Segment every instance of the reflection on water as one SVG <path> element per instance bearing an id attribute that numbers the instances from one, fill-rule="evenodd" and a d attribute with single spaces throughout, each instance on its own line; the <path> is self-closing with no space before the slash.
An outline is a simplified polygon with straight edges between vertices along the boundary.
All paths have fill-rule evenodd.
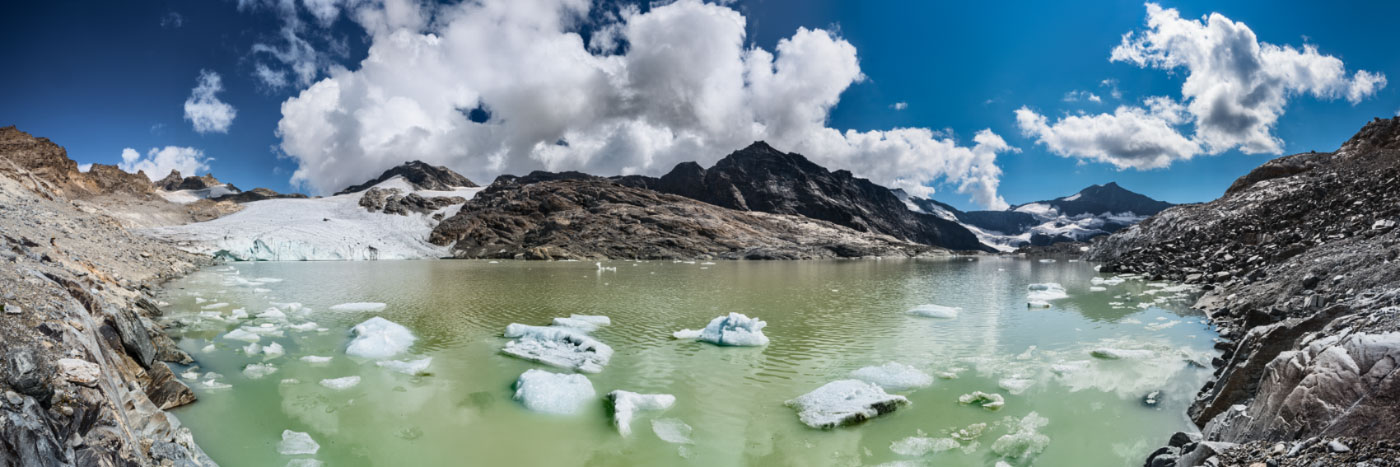
<path id="1" fill-rule="evenodd" d="M 989 465 L 1000 459 L 990 447 L 1031 411 L 1047 419 L 1048 447 L 1033 459 L 1036 465 L 1134 465 L 1173 432 L 1192 429 L 1183 414 L 1192 395 L 1210 373 L 1191 362 L 1209 361 L 1213 334 L 1185 305 L 1185 294 L 1174 288 L 1133 280 L 1091 292 L 1092 264 L 987 258 L 955 260 L 731 262 L 713 264 L 611 262 L 617 271 L 599 271 L 592 263 L 437 261 L 237 264 L 212 268 L 172 283 L 163 293 L 179 344 L 196 358 L 199 372 L 215 372 L 231 389 L 209 389 L 189 379 L 201 401 L 175 411 L 213 458 L 225 466 L 282 465 L 294 458 L 276 452 L 283 429 L 309 433 L 322 447 L 314 457 L 332 465 L 867 465 L 903 460 L 942 465 Z M 642 412 L 629 439 L 617 434 L 602 401 L 573 417 L 530 413 L 511 399 L 511 385 L 524 370 L 543 366 L 501 355 L 503 329 L 511 322 L 542 325 L 571 314 L 607 315 L 614 324 L 592 333 L 617 351 L 603 373 L 588 375 L 600 396 L 615 389 L 676 395 L 676 407 L 661 413 Z M 912 406 L 858 426 L 827 431 L 808 429 L 783 402 L 860 368 L 894 360 L 940 377 L 932 386 L 906 393 Z M 433 357 L 428 376 L 407 376 L 344 355 L 350 327 L 372 316 L 381 316 L 410 328 L 419 338 L 407 358 Z M 260 344 L 280 343 L 286 355 L 266 360 L 278 371 L 255 380 L 242 371 L 265 357 L 244 355 L 244 343 L 218 337 L 240 324 L 199 316 L 203 305 L 225 302 L 222 317 L 239 307 L 254 315 L 276 303 L 299 302 L 306 308 L 283 321 L 252 319 L 242 325 L 273 324 Z M 761 348 L 726 348 L 670 338 L 675 330 L 698 327 L 729 311 L 763 318 L 771 344 Z M 936 438 L 979 422 L 992 426 L 963 448 L 911 458 L 890 451 L 893 442 L 921 434 Z M 1058 281 L 1071 295 L 1048 309 L 1026 309 L 1027 284 Z M 1004 394 L 1006 407 L 995 412 L 956 403 L 959 396 L 976 390 Z M 650 429 L 655 418 L 664 426 L 690 425 L 692 445 L 666 443 Z M 956 320 L 920 318 L 904 312 L 922 303 L 961 307 Z M 1097 348 L 1151 351 L 1143 358 L 1107 360 L 1089 356 Z M 349 302 L 384 302 L 380 312 L 334 312 L 330 306 Z M 328 390 L 319 380 L 358 375 L 361 383 L 343 391 Z M 309 321 L 326 331 L 297 332 L 289 326 Z M 1162 390 L 1157 407 L 1144 405 L 1143 395 Z M 334 357 L 328 364 L 302 361 L 306 355 Z"/>

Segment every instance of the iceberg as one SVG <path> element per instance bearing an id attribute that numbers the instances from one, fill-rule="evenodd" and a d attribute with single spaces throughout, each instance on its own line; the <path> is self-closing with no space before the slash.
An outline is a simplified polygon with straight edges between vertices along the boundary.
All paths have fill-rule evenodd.
<path id="1" fill-rule="evenodd" d="M 732 312 L 726 316 L 722 316 L 715 318 L 703 329 L 699 331 L 689 330 L 678 331 L 672 335 L 679 339 L 694 339 L 704 341 L 723 346 L 763 346 L 768 344 L 769 340 L 761 331 L 768 323 L 756 318 L 750 318 L 743 314 Z"/>
<path id="2" fill-rule="evenodd" d="M 288 326 L 290 329 L 301 332 L 306 332 L 318 329 L 317 323 L 308 321 L 304 323 L 293 325 Z"/>
<path id="3" fill-rule="evenodd" d="M 896 362 L 890 362 L 883 365 L 863 367 L 854 371 L 849 375 L 855 378 L 878 385 L 888 391 L 902 391 L 925 387 L 933 384 L 933 378 L 929 375 L 910 366 Z"/>
<path id="4" fill-rule="evenodd" d="M 415 342 L 416 338 L 408 329 L 403 326 L 380 317 L 375 316 L 353 327 L 351 331 L 356 337 L 351 341 L 346 350 L 346 354 L 358 357 L 372 359 L 381 359 L 391 357 L 405 351 Z"/>
<path id="5" fill-rule="evenodd" d="M 1041 434 L 1038 430 L 1048 424 L 1048 420 L 1035 412 L 1031 412 L 1012 426 L 1010 433 L 997 439 L 990 448 L 1001 457 L 1024 460 L 1033 457 L 1043 451 L 1048 445 L 1050 441 L 1048 436 Z"/>
<path id="6" fill-rule="evenodd" d="M 590 381 L 582 374 L 563 374 L 534 369 L 522 373 L 515 385 L 514 399 L 520 401 L 528 410 L 554 414 L 571 414 L 575 413 L 595 398 L 596 393 Z"/>
<path id="7" fill-rule="evenodd" d="M 284 430 L 281 441 L 278 446 L 278 452 L 284 455 L 315 455 L 319 449 L 319 444 L 314 441 L 307 433 L 288 430 Z"/>
<path id="8" fill-rule="evenodd" d="M 1108 289 L 1107 288 L 1100 286 L 1091 286 L 1090 288 L 1089 286 L 1089 291 L 1094 292 L 1100 292 L 1105 291 Z"/>
<path id="9" fill-rule="evenodd" d="M 242 328 L 238 328 L 225 334 L 223 337 L 225 339 L 241 341 L 252 343 L 258 342 L 261 338 L 258 334 L 249 331 Z"/>
<path id="10" fill-rule="evenodd" d="M 907 311 L 907 313 L 918 316 L 930 318 L 952 319 L 957 317 L 961 309 L 956 307 L 952 307 L 932 304 L 926 304 L 917 306 Z"/>
<path id="11" fill-rule="evenodd" d="M 1006 404 L 1002 395 L 994 393 L 986 393 L 979 391 L 959 396 L 958 403 L 966 405 L 978 405 L 985 409 L 994 411 L 1002 408 Z"/>
<path id="12" fill-rule="evenodd" d="M 1032 302 L 1047 302 L 1067 298 L 1068 296 L 1064 288 L 1058 283 L 1036 283 L 1028 285 L 1028 300 Z"/>
<path id="13" fill-rule="evenodd" d="M 274 373 L 278 370 L 274 365 L 258 363 L 248 365 L 244 368 L 243 373 L 245 376 L 251 379 L 260 379 Z"/>
<path id="14" fill-rule="evenodd" d="M 642 394 L 621 390 L 615 390 L 607 394 L 607 399 L 611 402 L 613 409 L 613 421 L 620 434 L 624 436 L 631 436 L 631 422 L 636 412 L 641 410 L 658 411 L 666 410 L 673 406 L 676 400 L 675 395 L 665 394 Z"/>
<path id="15" fill-rule="evenodd" d="M 262 348 L 262 352 L 264 356 L 264 359 L 271 359 L 280 357 L 285 354 L 285 349 L 278 343 L 274 342 Z"/>
<path id="16" fill-rule="evenodd" d="M 332 359 L 332 357 L 326 356 L 320 356 L 308 355 L 300 358 L 301 361 L 306 362 L 312 364 L 324 364 L 329 363 Z"/>
<path id="17" fill-rule="evenodd" d="M 424 374 L 431 363 L 433 357 L 427 357 L 417 360 L 392 360 L 375 362 L 379 367 L 384 368 L 407 375 L 417 375 Z"/>
<path id="18" fill-rule="evenodd" d="M 656 419 L 652 421 L 652 428 L 654 433 L 663 441 L 674 444 L 690 444 L 693 442 L 691 438 L 693 431 L 692 427 L 678 419 L 670 418 L 664 419 Z"/>
<path id="19" fill-rule="evenodd" d="M 893 442 L 890 447 L 891 451 L 897 454 L 905 456 L 920 456 L 931 453 L 936 453 L 955 449 L 960 447 L 960 443 L 956 440 L 951 438 L 939 438 L 921 437 L 915 436 Z"/>
<path id="20" fill-rule="evenodd" d="M 507 343 L 501 352 L 515 357 L 557 367 L 598 374 L 607 365 L 613 353 L 612 348 L 576 329 L 560 327 L 535 326 L 513 323 L 507 326 L 505 337 L 517 339 Z"/>
<path id="21" fill-rule="evenodd" d="M 248 318 L 248 314 L 245 309 L 239 308 L 231 311 L 230 319 L 239 319 L 239 320 Z"/>
<path id="22" fill-rule="evenodd" d="M 257 314 L 256 317 L 263 319 L 280 320 L 287 318 L 284 312 L 277 308 L 269 308 L 264 311 Z"/>
<path id="23" fill-rule="evenodd" d="M 343 390 L 351 388 L 359 384 L 362 379 L 358 376 L 349 376 L 345 377 L 320 380 L 321 385 L 327 388 L 335 390 Z"/>
<path id="24" fill-rule="evenodd" d="M 889 394 L 877 385 L 856 379 L 849 379 L 830 382 L 811 392 L 785 402 L 784 404 L 797 410 L 800 421 L 813 428 L 826 429 L 858 423 L 895 410 L 910 403 L 908 399 L 902 396 Z"/>
<path id="25" fill-rule="evenodd" d="M 574 314 L 567 318 L 553 318 L 552 325 L 558 327 L 564 327 L 576 329 L 585 332 L 592 332 L 603 326 L 607 326 L 611 324 L 610 318 L 606 316 Z"/>
<path id="26" fill-rule="evenodd" d="M 353 302 L 351 303 L 345 303 L 334 305 L 329 308 L 331 311 L 342 312 L 374 312 L 383 311 L 388 306 L 384 303 L 372 302 Z"/>

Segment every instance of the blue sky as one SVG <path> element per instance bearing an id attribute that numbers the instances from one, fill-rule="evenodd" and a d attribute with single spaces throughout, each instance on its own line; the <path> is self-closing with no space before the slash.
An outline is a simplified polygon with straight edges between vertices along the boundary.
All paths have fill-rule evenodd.
<path id="1" fill-rule="evenodd" d="M 879 131 L 905 127 L 949 131 L 959 146 L 972 147 L 974 135 L 986 128 L 1020 151 L 999 151 L 996 193 L 1012 205 L 1065 195 L 1089 185 L 1114 181 L 1155 198 L 1176 202 L 1204 201 L 1218 196 L 1231 181 L 1275 154 L 1245 154 L 1236 149 L 1169 162 L 1169 167 L 1146 170 L 1122 169 L 1098 159 L 1062 156 L 1019 126 L 1016 111 L 1024 107 L 1054 122 L 1067 115 L 1112 113 L 1120 105 L 1143 107 L 1142 98 L 1164 95 L 1182 103 L 1186 68 L 1168 70 L 1108 59 L 1127 32 L 1148 30 L 1145 5 L 1131 2 L 1027 2 L 1011 7 L 980 2 L 797 2 L 757 0 L 730 5 L 746 20 L 746 48 L 775 51 L 800 28 L 823 30 L 854 47 L 862 77 L 843 88 L 824 125 L 835 130 Z M 284 104 L 309 86 L 287 73 L 289 84 L 276 88 L 255 76 L 259 64 L 286 71 L 285 62 L 255 44 L 283 47 L 288 16 L 275 5 L 239 5 L 234 2 L 179 1 L 111 4 L 57 1 L 15 4 L 0 22 L 0 31 L 12 68 L 0 77 L 0 123 L 57 141 L 80 163 L 119 163 L 126 147 L 145 155 L 150 149 L 174 146 L 201 150 L 214 174 L 245 189 L 263 185 L 281 191 L 315 191 L 305 180 L 291 181 L 296 168 L 325 160 L 288 154 L 277 131 Z M 1298 47 L 1315 44 L 1318 54 L 1339 58 L 1349 76 L 1359 70 L 1400 78 L 1400 55 L 1386 45 L 1389 18 L 1400 17 L 1400 3 L 1382 2 L 1335 7 L 1307 2 L 1162 2 L 1190 21 L 1215 12 L 1247 26 L 1261 42 Z M 1288 95 L 1272 132 L 1284 154 L 1335 148 L 1371 117 L 1389 117 L 1400 111 L 1400 94 L 1393 85 L 1373 88 L 1354 103 L 1343 97 L 1320 98 L 1302 91 Z M 316 53 L 315 82 L 330 76 L 335 66 L 357 71 L 371 44 L 389 35 L 376 35 L 345 13 L 327 23 L 318 21 L 310 9 L 298 9 L 299 35 Z M 183 107 L 203 69 L 219 74 L 223 89 L 213 96 L 237 110 L 225 131 L 196 132 Z M 973 194 L 957 190 L 960 183 L 975 177 L 930 174 L 935 198 L 962 208 L 977 208 Z M 349 179 L 382 169 L 383 156 L 365 152 L 363 159 L 344 158 L 339 164 L 366 166 L 343 175 Z M 842 159 L 857 174 L 870 169 L 872 178 L 899 168 L 867 169 L 859 157 Z M 1093 92 L 1101 102 L 1065 101 L 1071 91 Z M 420 32 L 441 33 L 442 22 L 419 24 Z M 403 160 L 436 156 L 395 149 Z M 591 8 L 595 16 L 617 8 L 610 2 Z M 1122 98 L 1114 99 L 1103 80 L 1114 80 Z M 302 139 L 300 152 L 327 140 Z M 1175 128 L 1189 137 L 1194 125 L 1184 122 Z M 471 167 L 473 179 L 493 171 Z M 582 26 L 585 36 L 595 36 L 594 26 Z M 572 140 L 555 148 L 586 146 Z M 608 165 L 582 165 L 603 173 Z M 669 159 L 643 171 L 671 166 Z M 505 164 L 502 171 L 529 166 Z"/>

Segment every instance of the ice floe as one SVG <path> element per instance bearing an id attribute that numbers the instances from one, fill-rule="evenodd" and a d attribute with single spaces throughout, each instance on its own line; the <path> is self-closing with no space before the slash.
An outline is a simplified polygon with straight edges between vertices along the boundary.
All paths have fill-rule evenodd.
<path id="1" fill-rule="evenodd" d="M 282 440 L 278 446 L 278 453 L 285 455 L 313 455 L 317 453 L 319 449 L 319 444 L 312 439 L 308 433 L 285 430 L 282 434 Z"/>
<path id="2" fill-rule="evenodd" d="M 1151 358 L 1157 354 L 1151 350 L 1141 349 L 1123 349 L 1103 347 L 1091 350 L 1090 355 L 1097 358 L 1108 360 L 1116 360 L 1127 359 L 1134 360 Z"/>
<path id="3" fill-rule="evenodd" d="M 1017 395 L 1021 394 L 1034 384 L 1033 380 L 1027 378 L 1012 377 L 1001 379 L 998 383 L 999 387 L 1005 390 L 1012 395 Z"/>
<path id="4" fill-rule="evenodd" d="M 265 359 L 271 359 L 280 357 L 285 354 L 285 349 L 278 342 L 273 342 L 262 348 L 262 353 Z"/>
<path id="5" fill-rule="evenodd" d="M 768 323 L 757 318 L 752 318 L 740 313 L 731 312 L 726 316 L 722 316 L 715 318 L 704 328 L 698 331 L 692 330 L 684 330 L 673 333 L 673 337 L 680 339 L 694 339 L 724 346 L 763 346 L 768 344 L 769 340 L 761 331 Z"/>
<path id="6" fill-rule="evenodd" d="M 994 411 L 1000 409 L 1005 406 L 1005 401 L 1002 395 L 995 393 L 985 393 L 980 391 L 976 391 L 972 393 L 959 396 L 958 403 L 966 405 L 977 405 L 985 409 Z"/>
<path id="7" fill-rule="evenodd" d="M 331 306 L 329 310 L 338 312 L 375 312 L 382 311 L 388 307 L 385 303 L 373 302 L 354 302 L 350 303 L 343 303 Z"/>
<path id="8" fill-rule="evenodd" d="M 223 337 L 224 339 L 248 342 L 258 342 L 261 338 L 261 336 L 257 334 L 244 329 L 245 328 L 238 328 L 226 333 Z"/>
<path id="9" fill-rule="evenodd" d="M 246 366 L 243 370 L 243 374 L 250 379 L 260 379 L 276 372 L 278 368 L 270 364 L 258 363 L 254 363 Z"/>
<path id="10" fill-rule="evenodd" d="M 345 377 L 320 380 L 321 385 L 327 388 L 335 390 L 345 390 L 353 387 L 359 384 L 361 380 L 361 376 L 347 376 Z"/>
<path id="11" fill-rule="evenodd" d="M 1036 283 L 1028 285 L 1028 300 L 1032 302 L 1047 302 L 1067 298 L 1068 296 L 1064 288 L 1058 283 Z"/>
<path id="12" fill-rule="evenodd" d="M 858 369 L 851 373 L 852 377 L 878 385 L 888 391 L 902 391 L 919 388 L 926 387 L 933 383 L 933 377 L 911 366 L 896 362 L 890 362 L 877 366 L 869 366 Z"/>
<path id="13" fill-rule="evenodd" d="M 573 414 L 589 403 L 596 400 L 596 393 L 590 381 L 582 374 L 563 374 L 534 369 L 522 373 L 515 384 L 514 399 L 521 402 L 527 409 L 539 412 L 557 414 Z"/>
<path id="14" fill-rule="evenodd" d="M 312 364 L 324 364 L 329 363 L 333 358 L 329 356 L 322 356 L 308 355 L 300 358 L 301 361 Z"/>
<path id="15" fill-rule="evenodd" d="M 601 372 L 612 356 L 614 349 L 576 329 L 563 327 L 535 326 L 513 323 L 507 326 L 505 337 L 516 339 L 506 344 L 502 352 L 519 358 L 557 367 L 592 373 Z"/>
<path id="16" fill-rule="evenodd" d="M 957 317 L 961 309 L 957 307 L 946 306 L 931 304 L 926 304 L 917 306 L 907 311 L 908 314 L 924 317 L 931 318 L 952 319 Z"/>
<path id="17" fill-rule="evenodd" d="M 375 316 L 353 327 L 351 331 L 356 336 L 347 347 L 346 353 L 353 356 L 372 359 L 380 359 L 392 357 L 407 350 L 415 342 L 416 338 L 406 327 L 383 318 Z"/>
<path id="18" fill-rule="evenodd" d="M 799 418 L 803 423 L 813 428 L 828 429 L 840 426 L 855 424 L 895 410 L 910 403 L 904 396 L 887 394 L 879 385 L 855 379 L 848 379 L 830 382 L 806 394 L 785 402 L 786 405 L 797 410 Z"/>
<path id="19" fill-rule="evenodd" d="M 932 453 L 936 453 L 959 448 L 960 444 L 957 440 L 950 438 L 936 438 L 915 436 L 906 438 L 893 442 L 890 447 L 891 451 L 897 454 L 905 456 L 920 456 Z"/>
<path id="20" fill-rule="evenodd" d="M 1012 459 L 1025 460 L 1037 455 L 1045 449 L 1050 442 L 1050 438 L 1039 432 L 1039 429 L 1047 425 L 1049 421 L 1035 412 L 1031 412 L 1023 418 L 1012 423 L 1008 434 L 998 438 L 991 446 L 992 451 L 1003 457 Z"/>
<path id="21" fill-rule="evenodd" d="M 631 436 L 631 423 L 638 410 L 659 411 L 666 410 L 673 406 L 676 400 L 675 396 L 668 394 L 643 394 L 622 390 L 615 390 L 607 394 L 607 400 L 611 402 L 613 409 L 613 421 L 620 434 L 624 436 Z"/>
<path id="22" fill-rule="evenodd" d="M 389 360 L 376 362 L 377 366 L 391 370 L 400 373 L 410 375 L 418 375 L 426 373 L 427 369 L 431 365 L 432 357 L 425 357 L 425 358 L 413 360 Z"/>
<path id="23" fill-rule="evenodd" d="M 264 311 L 257 314 L 256 317 L 262 319 L 278 320 L 285 319 L 286 315 L 281 309 L 275 308 L 269 308 Z"/>
<path id="24" fill-rule="evenodd" d="M 654 419 L 651 424 L 653 432 L 663 441 L 674 444 L 690 444 L 693 442 L 691 438 L 693 431 L 691 426 L 678 419 L 670 418 L 664 418 L 662 419 Z"/>

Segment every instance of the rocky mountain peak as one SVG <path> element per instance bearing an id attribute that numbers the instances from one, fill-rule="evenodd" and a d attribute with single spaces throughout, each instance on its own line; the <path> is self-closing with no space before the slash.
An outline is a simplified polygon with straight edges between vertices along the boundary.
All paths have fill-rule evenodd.
<path id="1" fill-rule="evenodd" d="M 363 191 L 396 176 L 401 176 L 417 189 L 424 190 L 444 191 L 459 187 L 479 187 L 474 182 L 444 166 L 434 166 L 418 160 L 414 160 L 389 169 L 376 178 L 362 184 L 351 186 L 334 194 L 338 195 Z"/>
<path id="2" fill-rule="evenodd" d="M 1400 150 L 1400 115 L 1389 119 L 1377 118 L 1367 124 L 1351 138 L 1341 146 L 1338 152 L 1351 154 L 1377 150 Z"/>
<path id="3" fill-rule="evenodd" d="M 1072 216 L 1084 214 L 1123 213 L 1130 212 L 1142 216 L 1149 216 L 1169 207 L 1171 203 L 1156 200 L 1141 194 L 1125 189 L 1113 181 L 1103 185 L 1092 185 L 1073 195 L 1053 200 L 1029 204 L 1047 204 L 1058 209 L 1061 214 Z"/>
<path id="4" fill-rule="evenodd" d="M 184 178 L 181 173 L 177 170 L 172 169 L 168 175 L 157 181 L 153 182 L 153 185 L 157 188 L 169 191 L 176 191 Z"/>

